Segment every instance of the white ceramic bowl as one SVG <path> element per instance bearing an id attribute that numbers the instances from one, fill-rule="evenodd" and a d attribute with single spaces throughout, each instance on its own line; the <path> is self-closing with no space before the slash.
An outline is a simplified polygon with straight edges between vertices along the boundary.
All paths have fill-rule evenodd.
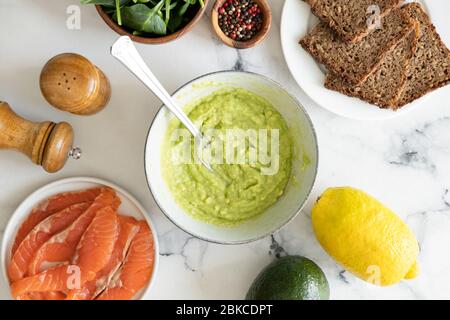
<path id="1" fill-rule="evenodd" d="M 289 94 L 278 84 L 260 75 L 246 72 L 225 71 L 206 75 L 192 81 L 185 85 L 175 93 L 174 97 L 180 106 L 204 97 L 222 88 L 237 87 L 246 89 L 268 100 L 283 116 L 294 135 L 296 157 L 294 161 L 292 176 L 296 177 L 295 181 L 291 178 L 284 194 L 275 204 L 258 217 L 233 227 L 223 227 L 205 223 L 193 218 L 182 209 L 175 201 L 163 178 L 161 170 L 161 147 L 170 122 L 174 117 L 167 108 L 161 108 L 155 118 L 148 135 L 145 156 L 145 168 L 149 187 L 157 203 L 162 211 L 172 222 L 185 231 L 196 237 L 207 241 L 225 244 L 236 244 L 250 242 L 267 236 L 283 227 L 298 214 L 307 200 L 316 178 L 318 163 L 318 153 L 317 140 L 313 125 L 305 110 L 296 99 Z M 309 164 L 304 166 L 303 159 L 309 159 Z"/>
<path id="2" fill-rule="evenodd" d="M 159 262 L 159 248 L 157 235 L 155 227 L 151 220 L 149 215 L 136 199 L 127 192 L 115 184 L 102 180 L 94 178 L 82 177 L 75 177 L 56 181 L 40 188 L 25 199 L 19 206 L 13 214 L 10 219 L 5 230 L 1 249 L 2 269 L 3 277 L 6 284 L 10 282 L 7 275 L 7 266 L 10 260 L 10 256 L 11 248 L 15 238 L 16 233 L 21 224 L 35 206 L 40 202 L 53 195 L 63 192 L 73 191 L 103 186 L 107 186 L 112 188 L 116 191 L 122 202 L 118 212 L 121 214 L 131 216 L 139 220 L 146 220 L 150 227 L 153 235 L 155 252 L 153 273 L 150 281 L 146 288 L 139 293 L 136 299 L 144 299 L 146 295 L 151 289 L 155 281 Z"/>

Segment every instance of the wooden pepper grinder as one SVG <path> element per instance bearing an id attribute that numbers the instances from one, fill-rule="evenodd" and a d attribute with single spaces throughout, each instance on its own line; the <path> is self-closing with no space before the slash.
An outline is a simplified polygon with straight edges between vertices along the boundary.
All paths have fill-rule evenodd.
<path id="1" fill-rule="evenodd" d="M 41 91 L 46 100 L 53 106 L 61 110 L 80 115 L 89 115 L 97 113 L 105 107 L 109 101 L 111 94 L 111 88 L 108 80 L 104 73 L 83 56 L 72 53 L 65 53 L 56 56 L 48 61 L 41 72 L 40 79 L 40 85 Z"/>
<path id="2" fill-rule="evenodd" d="M 0 101 L 0 149 L 14 149 L 23 153 L 29 157 L 33 163 L 40 165 L 49 173 L 53 173 L 59 171 L 65 164 L 67 159 L 71 157 L 75 159 L 79 159 L 82 151 L 78 148 L 72 148 L 73 139 L 74 137 L 73 130 L 70 124 L 63 122 L 57 124 L 53 122 L 47 121 L 40 123 L 32 122 L 24 119 L 16 114 L 10 107 L 8 103 Z"/>

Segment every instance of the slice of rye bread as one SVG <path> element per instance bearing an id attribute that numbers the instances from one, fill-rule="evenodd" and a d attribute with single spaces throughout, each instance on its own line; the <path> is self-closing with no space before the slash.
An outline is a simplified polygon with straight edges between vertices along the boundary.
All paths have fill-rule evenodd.
<path id="1" fill-rule="evenodd" d="M 382 108 L 389 108 L 395 110 L 402 91 L 406 84 L 407 80 L 407 72 L 412 58 L 416 50 L 418 39 L 420 35 L 419 23 L 416 23 L 416 27 L 408 36 L 401 40 L 394 50 L 391 50 L 389 54 L 385 57 L 376 72 L 372 74 L 361 85 L 351 85 L 346 83 L 340 77 L 330 73 L 326 76 L 325 85 L 326 88 L 342 93 L 351 97 L 356 97 L 368 102 L 376 105 Z"/>
<path id="2" fill-rule="evenodd" d="M 414 29 L 414 22 L 399 8 L 393 10 L 390 14 L 383 19 L 382 28 L 375 31 L 370 34 L 361 41 L 354 44 L 342 41 L 334 32 L 323 23 L 321 23 L 316 27 L 305 37 L 300 42 L 303 48 L 307 51 L 320 63 L 324 64 L 330 72 L 340 75 L 347 83 L 355 85 L 365 81 L 370 74 L 376 69 L 387 53 L 391 50 L 405 37 Z"/>
<path id="3" fill-rule="evenodd" d="M 323 22 L 340 36 L 345 41 L 354 43 L 359 41 L 375 29 L 376 24 L 370 24 L 371 18 L 374 14 L 379 14 L 381 18 L 390 13 L 391 10 L 401 5 L 405 0 L 360 0 L 356 1 L 342 0 L 305 0 L 311 7 L 312 12 Z M 374 5 L 380 11 L 373 11 Z"/>
<path id="4" fill-rule="evenodd" d="M 404 5 L 403 9 L 409 16 L 419 22 L 421 35 L 418 41 L 417 49 L 412 59 L 408 72 L 406 85 L 399 99 L 398 106 L 401 107 L 421 97 L 429 92 L 446 85 L 450 83 L 450 54 L 448 49 L 441 39 L 426 13 L 420 4 L 416 3 Z"/>

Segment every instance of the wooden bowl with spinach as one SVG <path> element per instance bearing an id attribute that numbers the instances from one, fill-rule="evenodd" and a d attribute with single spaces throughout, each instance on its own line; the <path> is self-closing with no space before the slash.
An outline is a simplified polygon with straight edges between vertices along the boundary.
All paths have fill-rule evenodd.
<path id="1" fill-rule="evenodd" d="M 121 35 L 127 35 L 134 41 L 147 44 L 160 44 L 175 40 L 190 31 L 203 15 L 209 0 L 81 0 L 81 4 L 90 4 L 95 5 L 98 12 L 107 25 L 116 32 Z"/>

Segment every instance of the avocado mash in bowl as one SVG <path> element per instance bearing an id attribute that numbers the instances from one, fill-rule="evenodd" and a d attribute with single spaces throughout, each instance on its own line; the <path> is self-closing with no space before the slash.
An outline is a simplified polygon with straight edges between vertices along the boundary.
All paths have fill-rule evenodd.
<path id="1" fill-rule="evenodd" d="M 299 103 L 275 82 L 257 74 L 230 71 L 210 74 L 190 82 L 175 93 L 174 97 L 208 140 L 207 147 L 197 148 L 197 143 L 179 121 L 165 107 L 159 111 L 150 129 L 146 145 L 145 162 L 148 183 L 155 200 L 165 215 L 180 228 L 197 237 L 209 241 L 228 244 L 244 243 L 262 238 L 280 229 L 296 216 L 306 201 L 314 183 L 317 171 L 318 155 L 316 136 L 310 119 Z M 212 165 L 213 173 L 202 166 L 199 160 L 200 155 Z"/>

